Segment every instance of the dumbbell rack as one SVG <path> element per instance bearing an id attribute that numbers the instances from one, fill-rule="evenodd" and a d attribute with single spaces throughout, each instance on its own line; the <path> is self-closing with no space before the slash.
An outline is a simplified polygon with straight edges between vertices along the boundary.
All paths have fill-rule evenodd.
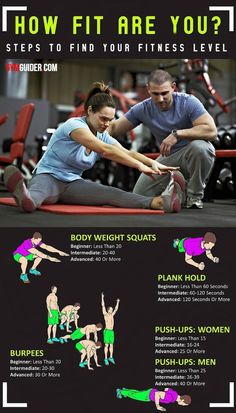
<path id="1" fill-rule="evenodd" d="M 217 151 L 216 149 L 216 158 L 214 166 L 205 190 L 204 196 L 205 200 L 212 200 L 214 197 L 214 193 L 216 185 L 217 180 L 224 164 L 226 160 L 226 158 L 229 163 L 230 161 L 231 167 L 232 177 L 234 189 L 234 196 L 236 199 L 236 149 L 221 149 L 223 150 L 218 149 Z"/>
<path id="2" fill-rule="evenodd" d="M 236 125 L 227 124 L 217 126 L 217 136 L 213 144 L 216 150 L 216 158 L 214 166 L 208 182 L 206 187 L 204 195 L 206 200 L 210 200 L 214 198 L 214 195 L 216 188 L 220 175 L 220 173 L 223 169 L 226 161 L 230 163 L 233 185 L 233 195 L 236 199 Z"/>
<path id="3" fill-rule="evenodd" d="M 233 186 L 233 195 L 236 199 L 236 124 L 232 125 L 232 124 L 225 125 L 221 123 L 219 119 L 225 113 L 224 109 L 221 109 L 214 117 L 215 123 L 217 126 L 217 136 L 214 144 L 216 151 L 216 159 L 215 164 L 205 190 L 205 199 L 209 200 L 213 199 L 213 197 L 216 186 L 217 181 L 219 177 L 221 171 L 226 161 L 230 163 L 232 176 Z M 225 101 L 225 106 L 229 107 L 236 102 L 236 96 L 233 97 Z"/>

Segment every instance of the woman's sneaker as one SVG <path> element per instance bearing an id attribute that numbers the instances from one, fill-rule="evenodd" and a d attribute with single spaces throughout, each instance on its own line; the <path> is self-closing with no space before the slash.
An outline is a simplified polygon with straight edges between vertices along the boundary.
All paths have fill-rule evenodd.
<path id="1" fill-rule="evenodd" d="M 17 204 L 23 211 L 28 212 L 33 212 L 36 208 L 36 207 L 24 182 L 24 179 L 19 169 L 12 165 L 10 165 L 5 169 L 4 176 L 4 183 L 9 192 L 12 193 L 13 196 Z"/>
<path id="2" fill-rule="evenodd" d="M 163 208 L 165 212 L 178 212 L 181 210 L 181 206 L 184 202 L 185 186 L 186 186 L 184 177 L 183 176 L 180 171 L 173 171 L 175 172 L 171 172 L 171 177 L 169 183 L 166 188 L 161 195 L 163 202 Z"/>

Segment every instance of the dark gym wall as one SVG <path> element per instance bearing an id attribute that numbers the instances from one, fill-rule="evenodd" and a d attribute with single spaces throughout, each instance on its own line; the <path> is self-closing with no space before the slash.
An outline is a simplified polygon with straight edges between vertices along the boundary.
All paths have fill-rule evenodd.
<path id="1" fill-rule="evenodd" d="M 143 72 L 149 72 L 157 67 L 161 63 L 169 64 L 174 62 L 174 60 L 168 59 L 163 60 L 153 59 L 112 59 L 95 59 L 77 60 L 62 60 L 58 62 L 58 72 L 29 73 L 28 98 L 42 99 L 46 99 L 55 104 L 62 104 L 73 105 L 73 98 L 75 90 L 79 89 L 83 91 L 87 90 L 92 82 L 97 80 L 112 81 L 114 87 L 119 87 L 118 80 L 119 75 L 122 71 Z M 224 99 L 229 99 L 236 94 L 236 59 L 211 59 L 209 71 L 212 82 L 214 86 Z M 233 115 L 236 110 L 232 110 L 230 116 L 225 119 L 221 117 L 221 122 L 235 123 L 236 120 Z M 211 69 L 213 65 L 217 70 Z M 171 69 L 173 74 L 175 69 Z"/>

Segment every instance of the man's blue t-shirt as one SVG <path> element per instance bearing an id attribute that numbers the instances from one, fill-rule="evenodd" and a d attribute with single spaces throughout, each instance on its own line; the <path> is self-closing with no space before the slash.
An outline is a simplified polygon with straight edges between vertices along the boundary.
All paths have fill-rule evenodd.
<path id="1" fill-rule="evenodd" d="M 155 104 L 151 97 L 133 106 L 125 115 L 125 116 L 135 127 L 142 123 L 148 127 L 155 138 L 158 146 L 159 147 L 162 141 L 170 134 L 172 129 L 187 129 L 192 127 L 192 122 L 207 112 L 201 102 L 196 97 L 184 93 L 174 92 L 173 95 L 173 102 L 170 108 L 166 111 L 161 111 Z M 190 143 L 190 140 L 186 140 L 180 139 L 172 148 L 172 154 Z"/>
<path id="2" fill-rule="evenodd" d="M 36 167 L 36 174 L 47 173 L 64 182 L 70 182 L 77 179 L 80 179 L 83 172 L 93 167 L 97 160 L 101 158 L 99 154 L 93 151 L 89 154 L 86 153 L 86 149 L 84 146 L 72 139 L 70 135 L 73 130 L 80 128 L 84 128 L 89 129 L 84 116 L 80 118 L 72 118 L 68 120 L 54 132 L 50 140 L 46 151 Z M 117 140 L 112 137 L 106 131 L 102 133 L 97 132 L 96 138 L 108 144 L 118 144 Z"/>

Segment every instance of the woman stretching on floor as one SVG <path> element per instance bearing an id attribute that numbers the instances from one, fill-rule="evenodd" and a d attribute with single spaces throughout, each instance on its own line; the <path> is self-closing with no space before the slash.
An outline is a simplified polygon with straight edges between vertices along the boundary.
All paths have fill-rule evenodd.
<path id="1" fill-rule="evenodd" d="M 185 181 L 181 173 L 173 167 L 167 167 L 136 152 L 127 150 L 115 139 L 108 134 L 107 129 L 115 114 L 115 104 L 108 88 L 105 83 L 94 83 L 88 95 L 85 105 L 86 117 L 72 118 L 68 120 L 55 131 L 51 138 L 46 151 L 36 167 L 27 190 L 21 172 L 13 165 L 6 167 L 4 175 L 4 181 L 7 188 L 12 194 L 18 204 L 25 212 L 32 212 L 43 204 L 53 204 L 58 203 L 88 205 L 109 205 L 118 207 L 156 209 L 164 210 L 168 212 L 177 212 L 181 209 L 182 197 L 185 185 Z M 83 172 L 93 167 L 96 161 L 102 157 L 136 169 L 155 179 L 154 174 L 170 173 L 170 180 L 168 186 L 160 196 L 154 197 L 148 197 L 132 193 L 86 180 L 81 177 Z"/>

